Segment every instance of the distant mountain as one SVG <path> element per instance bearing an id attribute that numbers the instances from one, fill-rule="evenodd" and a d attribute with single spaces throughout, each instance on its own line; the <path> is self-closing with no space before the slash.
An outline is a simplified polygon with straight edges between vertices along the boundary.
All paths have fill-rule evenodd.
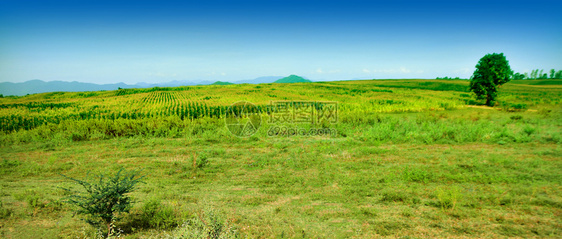
<path id="1" fill-rule="evenodd" d="M 237 84 L 241 84 L 245 83 L 254 84 L 268 83 L 272 83 L 277 80 L 281 78 L 283 78 L 283 76 L 263 76 L 265 77 L 260 77 L 250 80 L 244 80 L 234 82 Z"/>
<path id="2" fill-rule="evenodd" d="M 226 82 L 218 81 L 217 81 L 212 84 L 210 85 L 231 85 L 235 83 Z"/>
<path id="3" fill-rule="evenodd" d="M 32 80 L 21 83 L 17 83 L 5 82 L 0 83 L 0 94 L 5 95 L 22 95 L 39 93 L 61 91 L 69 91 L 73 92 L 80 91 L 89 91 L 112 90 L 116 90 L 119 88 L 138 88 L 138 86 L 128 85 L 124 83 L 110 84 L 102 84 L 104 85 L 89 83 L 85 83 L 73 81 L 74 82 L 55 81 L 47 82 L 39 80 Z"/>
<path id="4" fill-rule="evenodd" d="M 302 77 L 295 75 L 290 75 L 290 76 L 277 80 L 273 83 L 302 83 L 313 82 Z"/>
<path id="5" fill-rule="evenodd" d="M 11 95 L 15 95 L 19 96 L 29 94 L 61 91 L 66 92 L 93 91 L 108 90 L 116 90 L 120 88 L 141 88 L 164 87 L 190 86 L 199 85 L 211 85 L 209 84 L 220 85 L 235 84 L 248 83 L 252 84 L 271 83 L 275 82 L 280 83 L 287 81 L 286 83 L 297 82 L 310 82 L 310 81 L 298 76 L 291 75 L 291 76 L 283 78 L 282 76 L 268 76 L 260 77 L 250 80 L 244 80 L 233 82 L 235 83 L 218 81 L 214 82 L 210 81 L 175 81 L 159 83 L 148 83 L 142 82 L 132 85 L 123 83 L 109 84 L 100 84 L 77 82 L 53 81 L 47 82 L 39 80 L 33 80 L 20 83 L 4 82 L 0 82 L 0 94 L 6 96 Z"/>
<path id="6" fill-rule="evenodd" d="M 126 89 L 127 88 L 141 88 L 164 87 L 190 86 L 197 85 L 208 85 L 214 83 L 210 81 L 201 81 L 197 82 L 189 81 L 175 81 L 153 84 L 145 83 L 143 82 L 132 85 L 123 83 L 111 84 L 102 84 L 86 83 L 74 81 L 73 82 L 57 81 L 53 81 L 47 82 L 39 80 L 33 80 L 20 83 L 0 82 L 0 94 L 5 96 L 12 95 L 22 96 L 21 95 L 31 94 L 60 91 L 67 92 L 93 91 L 108 90 L 116 90 L 120 88 Z"/>
<path id="7" fill-rule="evenodd" d="M 208 85 L 214 83 L 211 81 L 205 81 L 207 80 L 201 81 L 189 81 L 185 80 L 183 81 L 179 81 L 175 80 L 175 81 L 166 82 L 153 84 L 147 84 L 141 85 L 141 83 L 134 84 L 135 88 L 143 88 L 162 87 L 173 87 L 184 86 L 203 85 Z"/>

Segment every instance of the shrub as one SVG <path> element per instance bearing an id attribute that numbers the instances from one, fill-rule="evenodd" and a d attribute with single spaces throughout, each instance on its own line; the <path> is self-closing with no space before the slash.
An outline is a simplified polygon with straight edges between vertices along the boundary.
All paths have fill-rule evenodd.
<path id="1" fill-rule="evenodd" d="M 381 196 L 382 196 L 381 201 L 386 202 L 406 202 L 409 198 L 409 196 L 405 193 L 399 190 L 387 190 L 383 192 L 382 191 Z"/>
<path id="2" fill-rule="evenodd" d="M 11 209 L 7 208 L 5 208 L 1 200 L 0 203 L 0 219 L 3 219 L 9 217 L 13 214 L 13 211 Z"/>
<path id="3" fill-rule="evenodd" d="M 502 105 L 504 110 L 508 112 L 517 112 L 522 111 L 528 108 L 528 105 L 523 103 L 505 103 L 503 104 Z"/>
<path id="4" fill-rule="evenodd" d="M 453 187 L 448 189 L 443 189 L 441 188 L 437 189 L 437 197 L 439 201 L 438 204 L 443 210 L 447 209 L 451 209 L 451 211 L 455 211 L 454 210 L 462 198 L 462 194 L 460 189 L 457 187 Z"/>
<path id="5" fill-rule="evenodd" d="M 528 136 L 529 136 L 535 132 L 536 130 L 537 129 L 533 127 L 528 125 L 525 125 L 523 128 L 523 132 Z"/>
<path id="6" fill-rule="evenodd" d="M 160 199 L 154 198 L 145 203 L 142 208 L 141 218 L 141 222 L 144 227 L 163 228 L 170 228 L 174 227 L 178 225 L 175 214 L 173 208 L 162 204 Z"/>
<path id="7" fill-rule="evenodd" d="M 209 161 L 208 160 L 208 156 L 204 154 L 201 154 L 196 163 L 196 167 L 199 168 L 204 168 L 207 164 L 208 166 Z"/>
<path id="8" fill-rule="evenodd" d="M 46 204 L 42 198 L 43 197 L 38 194 L 30 194 L 32 195 L 27 195 L 26 200 L 28 207 L 32 208 L 30 209 L 35 209 L 42 208 L 46 206 Z"/>
<path id="9" fill-rule="evenodd" d="M 68 177 L 64 175 L 64 177 L 73 181 L 84 188 L 85 192 L 73 191 L 69 189 L 65 189 L 73 194 L 66 198 L 66 202 L 78 207 L 76 213 L 86 215 L 86 222 L 95 227 L 105 226 L 110 234 L 112 222 L 118 219 L 119 214 L 129 212 L 131 204 L 131 199 L 127 194 L 133 191 L 136 184 L 142 182 L 143 176 L 139 176 L 139 171 L 132 171 L 128 172 L 121 169 L 114 175 L 109 177 L 102 174 L 96 176 L 97 180 L 81 180 Z"/>
<path id="10" fill-rule="evenodd" d="M 223 218 L 216 210 L 211 208 L 204 211 L 198 214 L 196 218 L 190 220 L 185 223 L 180 227 L 175 230 L 171 236 L 171 238 L 181 238 L 204 239 L 221 239 L 238 238 L 239 236 L 237 231 L 234 226 L 230 225 L 230 223 Z"/>
<path id="11" fill-rule="evenodd" d="M 403 179 L 408 182 L 419 182 L 426 183 L 432 180 L 433 176 L 431 173 L 426 170 L 417 168 L 406 168 L 403 173 Z"/>

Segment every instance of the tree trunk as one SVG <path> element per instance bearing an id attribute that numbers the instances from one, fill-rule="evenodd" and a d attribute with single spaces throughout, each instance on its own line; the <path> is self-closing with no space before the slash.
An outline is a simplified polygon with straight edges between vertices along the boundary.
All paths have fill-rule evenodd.
<path id="1" fill-rule="evenodd" d="M 490 105 L 492 100 L 491 97 L 491 95 L 487 95 L 486 102 L 485 104 L 488 106 L 493 106 L 491 105 Z"/>

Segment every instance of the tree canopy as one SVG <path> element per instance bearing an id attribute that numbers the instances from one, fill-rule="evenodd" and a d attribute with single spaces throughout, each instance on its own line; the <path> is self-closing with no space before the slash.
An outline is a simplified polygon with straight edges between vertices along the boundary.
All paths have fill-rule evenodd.
<path id="1" fill-rule="evenodd" d="M 486 105 L 493 106 L 497 95 L 498 87 L 506 83 L 510 80 L 510 77 L 513 73 L 505 56 L 501 53 L 494 53 L 492 54 L 487 54 L 479 60 L 476 66 L 476 69 L 473 74 L 469 86 L 471 91 L 475 93 L 478 99 L 486 99 Z"/>

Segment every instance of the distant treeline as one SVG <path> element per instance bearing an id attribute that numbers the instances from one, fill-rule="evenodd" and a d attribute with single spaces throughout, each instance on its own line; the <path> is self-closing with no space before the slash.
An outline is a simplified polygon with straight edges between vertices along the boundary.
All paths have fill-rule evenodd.
<path id="1" fill-rule="evenodd" d="M 439 77 L 435 78 L 438 80 L 440 79 L 447 80 L 458 80 L 461 78 L 459 77 L 454 77 L 456 78 L 446 76 L 444 77 Z"/>
<path id="2" fill-rule="evenodd" d="M 562 79 L 562 70 L 555 71 L 557 70 L 553 69 L 551 69 L 548 74 L 542 69 L 534 69 L 536 70 L 532 70 L 530 74 L 526 72 L 524 73 L 520 73 L 518 72 L 513 74 L 512 79 L 517 80 L 521 80 L 525 79 L 529 80 L 536 79 Z"/>
<path id="3" fill-rule="evenodd" d="M 526 73 L 528 72 L 521 73 L 517 72 L 512 74 L 511 78 L 514 80 L 526 80 L 545 79 L 562 79 L 562 70 L 560 70 L 556 71 L 555 69 L 551 69 L 548 73 L 546 72 L 542 69 L 536 69 L 531 71 L 531 73 Z M 458 80 L 461 78 L 457 77 L 450 77 L 444 76 L 446 77 L 438 77 L 435 79 L 448 80 Z"/>

